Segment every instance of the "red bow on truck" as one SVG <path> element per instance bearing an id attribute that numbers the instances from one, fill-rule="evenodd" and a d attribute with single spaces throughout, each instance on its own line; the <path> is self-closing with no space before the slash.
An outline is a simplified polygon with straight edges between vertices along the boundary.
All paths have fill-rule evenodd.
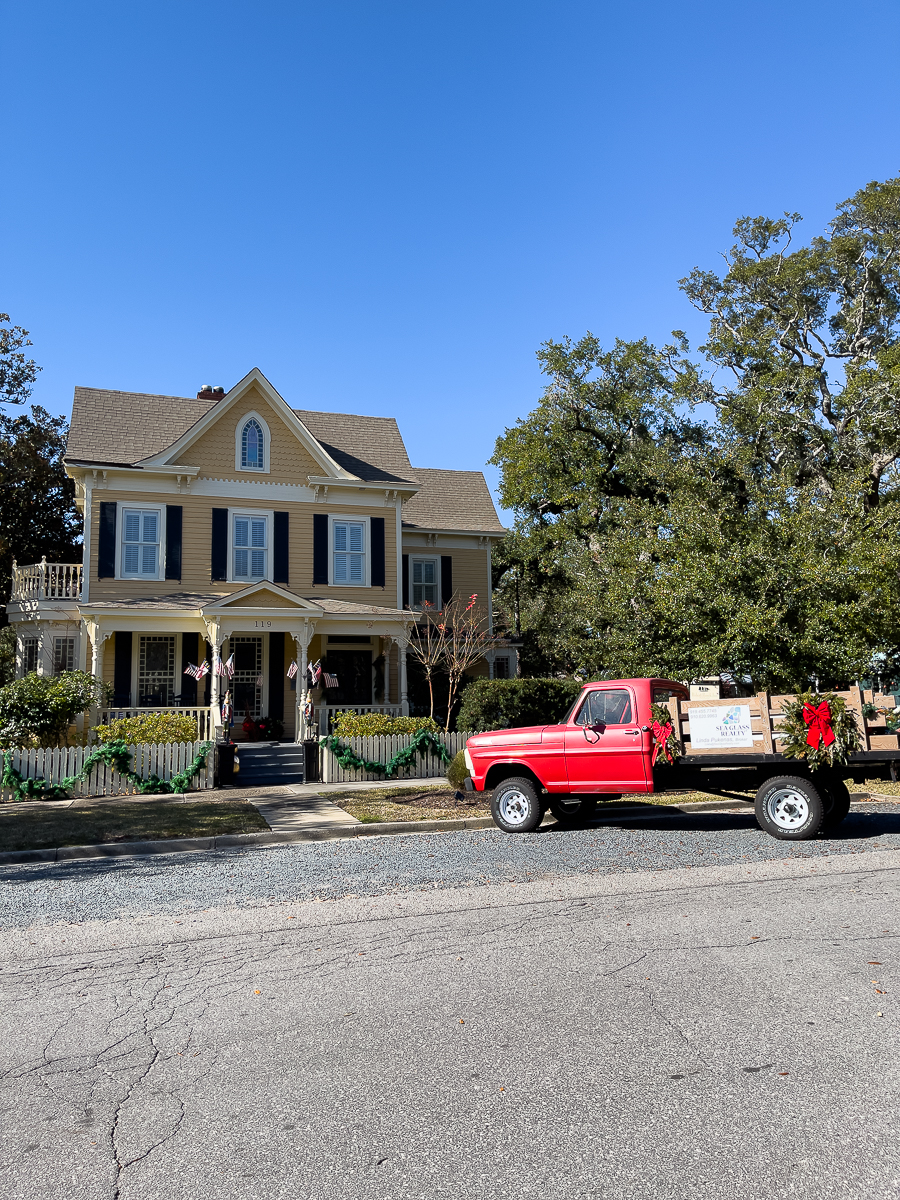
<path id="1" fill-rule="evenodd" d="M 807 744 L 817 750 L 821 745 L 827 747 L 835 741 L 835 736 L 832 728 L 830 707 L 827 701 L 822 701 L 817 707 L 806 703 L 803 708 L 803 719 L 808 727 Z"/>
<path id="2" fill-rule="evenodd" d="M 669 763 L 675 762 L 668 744 L 668 740 L 673 732 L 673 726 L 670 721 L 663 725 L 658 721 L 654 721 L 652 727 L 654 742 L 652 757 L 652 764 L 654 766 L 661 749 Z"/>

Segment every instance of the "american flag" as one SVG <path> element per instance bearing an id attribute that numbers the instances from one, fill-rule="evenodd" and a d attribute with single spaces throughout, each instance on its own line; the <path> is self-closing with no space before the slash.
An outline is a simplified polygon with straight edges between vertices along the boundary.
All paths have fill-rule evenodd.
<path id="1" fill-rule="evenodd" d="M 308 670 L 311 680 L 312 686 L 316 687 L 322 672 L 321 664 L 321 660 L 317 660 L 315 664 L 310 664 Z"/>
<path id="2" fill-rule="evenodd" d="M 198 681 L 205 677 L 209 672 L 209 663 L 205 661 L 198 666 L 190 664 L 184 669 L 184 674 L 192 677 Z"/>
<path id="3" fill-rule="evenodd" d="M 292 679 L 297 675 L 298 671 L 298 665 L 296 661 L 293 661 L 289 667 L 287 673 L 287 678 Z"/>
<path id="4" fill-rule="evenodd" d="M 256 679 L 255 684 L 256 688 L 262 688 L 264 684 L 263 678 L 262 674 L 259 674 Z"/>
<path id="5" fill-rule="evenodd" d="M 234 655 L 232 654 L 226 662 L 219 660 L 216 667 L 216 673 L 221 676 L 227 676 L 230 680 L 233 676 L 235 671 L 234 662 Z"/>
<path id="6" fill-rule="evenodd" d="M 325 688 L 338 688 L 340 685 L 337 676 L 327 672 L 324 672 L 324 684 Z"/>

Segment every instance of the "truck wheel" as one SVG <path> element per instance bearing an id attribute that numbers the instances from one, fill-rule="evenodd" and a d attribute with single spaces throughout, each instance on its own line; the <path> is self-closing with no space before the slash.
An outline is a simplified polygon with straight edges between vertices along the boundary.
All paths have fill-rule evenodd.
<path id="1" fill-rule="evenodd" d="M 826 808 L 822 828 L 825 833 L 837 828 L 849 813 L 851 805 L 851 795 L 844 780 L 829 780 L 826 787 L 822 789 L 825 793 L 824 797 Z"/>
<path id="2" fill-rule="evenodd" d="M 491 814 L 496 825 L 506 833 L 524 833 L 534 831 L 540 824 L 544 813 L 538 793 L 533 783 L 527 778 L 516 777 L 506 779 L 493 790 L 491 801 Z"/>
<path id="3" fill-rule="evenodd" d="M 825 802 L 811 782 L 798 776 L 787 776 L 768 779 L 757 793 L 755 805 L 756 818 L 761 828 L 772 836 L 782 840 L 807 840 L 816 836 L 823 824 L 826 808 Z"/>
<path id="4" fill-rule="evenodd" d="M 597 800 L 593 797 L 555 797 L 550 800 L 549 807 L 558 823 L 564 825 L 575 825 L 590 821 L 594 818 L 597 808 Z"/>

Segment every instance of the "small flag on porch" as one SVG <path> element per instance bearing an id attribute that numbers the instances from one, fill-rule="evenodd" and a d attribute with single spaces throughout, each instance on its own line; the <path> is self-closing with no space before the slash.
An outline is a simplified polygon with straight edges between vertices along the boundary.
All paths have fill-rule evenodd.
<path id="1" fill-rule="evenodd" d="M 290 665 L 287 672 L 287 678 L 294 679 L 298 672 L 298 665 L 296 661 L 293 661 Z"/>
<path id="2" fill-rule="evenodd" d="M 235 669 L 234 664 L 234 656 L 233 654 L 224 662 L 220 659 L 216 668 L 216 673 L 221 676 L 226 676 L 230 679 L 233 678 Z"/>
<path id="3" fill-rule="evenodd" d="M 322 671 L 321 664 L 321 660 L 317 660 L 315 664 L 310 664 L 308 668 L 308 672 L 313 687 L 317 686 Z"/>
<path id="4" fill-rule="evenodd" d="M 262 688 L 264 685 L 263 677 L 261 673 L 256 677 L 255 686 L 258 688 Z"/>
<path id="5" fill-rule="evenodd" d="M 324 684 L 325 688 L 338 688 L 340 685 L 337 676 L 327 672 L 324 672 Z"/>
<path id="6" fill-rule="evenodd" d="M 209 672 L 209 664 L 205 661 L 198 666 L 190 663 L 184 670 L 184 674 L 192 677 L 198 681 L 205 677 Z"/>

